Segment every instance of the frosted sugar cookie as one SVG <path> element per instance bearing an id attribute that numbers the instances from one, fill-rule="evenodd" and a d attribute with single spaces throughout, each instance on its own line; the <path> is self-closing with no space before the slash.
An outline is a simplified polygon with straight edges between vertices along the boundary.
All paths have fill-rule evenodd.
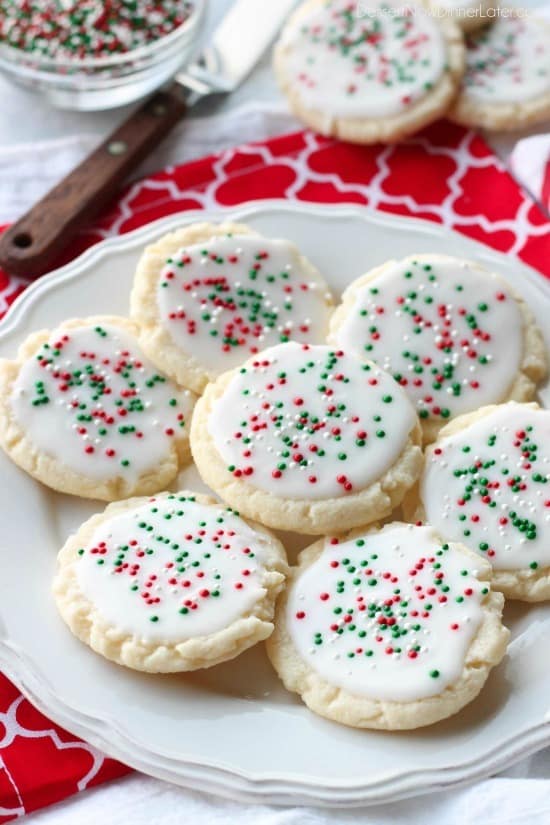
<path id="1" fill-rule="evenodd" d="M 438 441 L 427 450 L 424 470 L 419 486 L 419 499 L 412 494 L 406 506 L 407 515 L 430 522 L 449 540 L 460 541 L 487 559 L 493 567 L 493 586 L 508 597 L 529 601 L 550 600 L 550 411 L 541 409 L 535 404 L 509 404 L 485 407 L 473 413 L 458 418 L 442 430 Z"/>
<path id="2" fill-rule="evenodd" d="M 529 309 L 500 278 L 476 263 L 437 254 L 423 254 L 385 263 L 364 275 L 348 287 L 332 319 L 329 340 L 359 357 L 371 359 L 390 372 L 407 393 L 415 406 L 422 424 L 425 441 L 432 441 L 443 424 L 453 417 L 490 403 L 511 399 L 522 401 L 533 398 L 537 384 L 546 374 L 547 359 L 542 336 Z"/>
<path id="3" fill-rule="evenodd" d="M 269 657 L 288 690 L 298 693 L 312 711 L 335 721 L 355 727 L 396 730 L 423 727 L 454 714 L 478 695 L 491 669 L 502 660 L 510 633 L 500 624 L 504 597 L 490 591 L 490 565 L 461 545 L 444 543 L 432 528 L 393 523 L 380 530 L 355 533 L 345 539 L 323 538 L 300 553 L 298 567 L 291 569 L 288 587 L 277 603 L 275 631 L 266 644 Z"/>
<path id="4" fill-rule="evenodd" d="M 191 430 L 192 453 L 201 476 L 223 499 L 246 515 L 272 527 L 317 534 L 363 525 L 390 513 L 417 478 L 421 466 L 420 429 L 413 407 L 391 377 L 371 363 L 363 363 L 339 350 L 290 342 L 267 349 L 240 368 L 225 374 L 208 387 L 198 403 Z"/>
<path id="5" fill-rule="evenodd" d="M 333 301 L 328 288 L 317 271 L 291 242 L 266 238 L 242 224 L 225 223 L 217 225 L 204 223 L 193 225 L 165 236 L 146 249 L 138 265 L 131 300 L 131 314 L 140 325 L 140 341 L 146 352 L 157 365 L 182 384 L 200 393 L 208 382 L 223 372 L 239 365 L 249 356 L 270 345 L 289 340 L 317 343 L 325 340 Z"/>
<path id="6" fill-rule="evenodd" d="M 534 17 L 502 17 L 492 24 L 472 34 L 467 38 L 466 69 L 460 93 L 449 115 L 454 120 L 464 125 L 491 129 L 506 130 L 526 127 L 550 117 L 550 22 Z"/>
<path id="7" fill-rule="evenodd" d="M 111 660 L 134 669 L 152 672 L 188 671 L 212 666 L 233 658 L 271 633 L 275 598 L 283 586 L 287 562 L 282 544 L 263 528 L 243 521 L 236 513 L 204 495 L 182 492 L 114 503 L 84 523 L 60 551 L 53 589 L 57 607 L 73 633 L 97 652 Z"/>
<path id="8" fill-rule="evenodd" d="M 287 97 L 292 111 L 308 125 L 322 133 L 358 143 L 393 142 L 418 130 L 444 113 L 455 95 L 463 71 L 464 49 L 460 30 L 450 19 L 436 20 L 420 6 L 408 6 L 396 0 L 306 0 L 288 21 L 274 52 L 274 66 L 280 87 Z"/>
<path id="9" fill-rule="evenodd" d="M 42 330 L 32 335 L 23 343 L 15 361 L 0 360 L 0 444 L 14 462 L 35 478 L 57 491 L 90 498 L 112 500 L 138 493 L 154 493 L 175 479 L 181 465 L 189 459 L 189 426 L 194 400 L 189 391 L 180 389 L 144 357 L 136 337 L 138 327 L 125 319 L 111 315 L 66 321 L 52 332 Z"/>
<path id="10" fill-rule="evenodd" d="M 486 25 L 490 19 L 494 19 L 498 5 L 497 0 L 423 0 L 423 4 L 439 19 L 449 18 L 459 26 L 463 31 L 468 32 Z"/>

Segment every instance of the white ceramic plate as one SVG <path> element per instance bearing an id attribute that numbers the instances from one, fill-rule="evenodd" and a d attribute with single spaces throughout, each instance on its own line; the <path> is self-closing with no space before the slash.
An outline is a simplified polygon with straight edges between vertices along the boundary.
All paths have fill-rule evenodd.
<path id="1" fill-rule="evenodd" d="M 507 658 L 493 674 L 479 698 L 455 718 L 417 732 L 394 734 L 350 730 L 315 716 L 279 683 L 260 645 L 224 666 L 186 676 L 157 676 L 135 673 L 105 661 L 73 638 L 57 614 L 49 591 L 57 550 L 81 521 L 103 506 L 51 492 L 20 471 L 2 454 L 0 460 L 2 491 L 0 513 L 0 667 L 47 716 L 111 755 L 142 771 L 183 785 L 248 801 L 352 806 L 386 801 L 472 780 L 495 772 L 550 742 L 550 657 L 545 653 L 550 625 L 550 605 L 531 607 L 510 604 L 505 615 L 514 637 Z M 429 222 L 372 213 L 362 208 L 318 207 L 277 202 L 259 202 L 221 213 L 182 213 L 97 245 L 75 261 L 33 285 L 15 303 L 0 330 L 0 356 L 12 357 L 20 341 L 32 330 L 53 325 L 67 317 L 105 312 L 126 314 L 134 266 L 143 247 L 163 233 L 194 220 L 235 218 L 265 233 L 294 240 L 323 273 L 336 293 L 359 274 L 391 257 L 433 251 L 475 258 L 503 274 L 526 297 L 543 329 L 550 335 L 550 289 L 543 278 L 519 263 Z M 180 479 L 180 484 L 198 484 L 194 470 L 187 470 Z M 549 406 L 550 392 L 541 393 Z"/>

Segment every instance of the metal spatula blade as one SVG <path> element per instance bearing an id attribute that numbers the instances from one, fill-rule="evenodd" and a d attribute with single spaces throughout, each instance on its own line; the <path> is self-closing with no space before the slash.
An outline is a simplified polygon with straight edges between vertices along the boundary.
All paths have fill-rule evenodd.
<path id="1" fill-rule="evenodd" d="M 264 53 L 279 30 L 286 17 L 296 4 L 296 0 L 237 0 L 223 19 L 215 31 L 211 41 L 197 60 L 176 76 L 175 80 L 192 93 L 191 104 L 200 97 L 213 93 L 228 93 L 236 89 L 246 77 Z"/>

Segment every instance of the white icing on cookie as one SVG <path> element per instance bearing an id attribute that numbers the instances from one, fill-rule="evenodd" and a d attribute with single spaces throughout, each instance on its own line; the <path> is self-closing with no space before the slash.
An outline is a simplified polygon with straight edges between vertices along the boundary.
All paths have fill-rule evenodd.
<path id="1" fill-rule="evenodd" d="M 363 0 L 359 3 L 342 0 L 327 0 L 287 26 L 282 35 L 281 46 L 284 50 L 284 62 L 286 74 L 294 89 L 298 92 L 303 106 L 339 117 L 378 118 L 398 115 L 426 96 L 444 74 L 446 58 L 445 44 L 440 27 L 423 9 L 415 7 L 413 12 L 397 0 Z"/>
<path id="2" fill-rule="evenodd" d="M 415 405 L 421 420 L 433 419 L 442 421 L 456 415 L 502 399 L 506 396 L 520 368 L 523 345 L 523 322 L 519 306 L 496 276 L 458 259 L 438 256 L 431 260 L 427 257 L 406 259 L 388 266 L 383 273 L 359 289 L 353 307 L 336 334 L 339 345 L 358 356 L 371 359 L 390 372 L 405 390 Z"/>
<path id="3" fill-rule="evenodd" d="M 300 345 L 293 342 L 270 348 L 251 360 L 233 377 L 220 398 L 214 403 L 208 422 L 209 431 L 216 448 L 228 466 L 228 472 L 252 486 L 285 498 L 314 499 L 338 497 L 357 492 L 379 479 L 393 464 L 403 450 L 415 424 L 414 412 L 405 395 L 386 372 L 327 346 Z"/>
<path id="4" fill-rule="evenodd" d="M 533 18 L 522 19 L 508 17 L 498 19 L 489 26 L 468 36 L 466 53 L 467 67 L 463 82 L 463 92 L 476 103 L 522 103 L 550 93 L 550 26 Z"/>
<path id="5" fill-rule="evenodd" d="M 286 615 L 290 635 L 298 652 L 308 665 L 329 683 L 354 694 L 384 701 L 410 702 L 437 695 L 461 676 L 468 648 L 481 623 L 483 594 L 487 592 L 485 583 L 479 581 L 469 559 L 439 539 L 432 528 L 407 525 L 391 525 L 381 531 L 342 541 L 327 538 L 322 554 L 291 584 Z"/>
<path id="6" fill-rule="evenodd" d="M 171 256 L 161 273 L 157 293 L 161 321 L 175 342 L 185 353 L 195 357 L 209 372 L 219 373 L 239 365 L 249 356 L 270 345 L 291 339 L 303 342 L 321 342 L 325 337 L 329 314 L 330 296 L 300 265 L 295 247 L 287 241 L 271 240 L 253 234 L 219 237 L 183 248 Z"/>
<path id="7" fill-rule="evenodd" d="M 536 569 L 550 566 L 550 412 L 511 402 L 503 405 L 459 432 L 440 441 L 428 451 L 425 469 L 421 484 L 421 498 L 428 519 L 447 539 L 460 541 L 488 559 L 496 570 Z"/>
<path id="8" fill-rule="evenodd" d="M 226 628 L 239 618 L 246 616 L 265 595 L 264 581 L 267 538 L 253 530 L 228 508 L 202 504 L 189 497 L 168 494 L 151 500 L 146 504 L 115 516 L 99 526 L 86 546 L 79 549 L 75 567 L 79 587 L 102 617 L 119 631 L 134 635 L 146 641 L 179 641 L 211 634 Z"/>
<path id="9" fill-rule="evenodd" d="M 144 357 L 135 338 L 121 327 L 106 323 L 95 327 L 88 325 L 67 329 L 59 328 L 52 332 L 48 342 L 23 364 L 12 389 L 10 404 L 15 418 L 37 449 L 55 458 L 65 466 L 86 477 L 100 480 L 121 477 L 133 479 L 154 468 L 170 454 L 173 438 L 185 427 L 189 427 L 192 404 L 190 392 L 180 390 Z"/>

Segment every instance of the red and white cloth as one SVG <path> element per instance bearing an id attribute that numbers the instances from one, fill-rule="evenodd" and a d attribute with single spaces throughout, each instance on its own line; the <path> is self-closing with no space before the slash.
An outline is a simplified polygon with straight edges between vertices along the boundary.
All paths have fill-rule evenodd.
<path id="1" fill-rule="evenodd" d="M 443 120 L 397 147 L 358 147 L 323 138 L 306 131 L 248 144 L 179 166 L 172 166 L 131 184 L 112 208 L 79 237 L 59 263 L 69 260 L 90 245 L 115 234 L 126 232 L 162 216 L 190 209 L 211 209 L 263 198 L 283 198 L 321 203 L 356 203 L 387 212 L 431 220 L 519 258 L 550 278 L 550 223 L 535 202 L 522 190 L 479 136 Z M 29 704 L 4 676 L 0 680 L 0 824 L 128 770 L 49 722 Z M 26 283 L 0 272 L 0 312 L 4 312 L 22 290 Z M 264 807 L 261 822 L 299 822 L 289 810 L 283 819 Z M 245 820 L 231 803 L 220 803 L 224 811 L 234 811 L 225 821 Z M 394 805 L 394 820 L 381 813 L 373 822 L 396 822 L 403 805 Z M 210 822 L 216 821 L 211 798 L 204 797 L 204 811 L 210 811 Z M 330 822 L 321 812 L 310 816 L 312 822 Z M 188 794 L 190 809 L 197 805 L 198 794 Z M 188 814 L 169 819 L 172 823 L 189 820 Z M 368 821 L 360 820 L 338 814 L 338 821 Z M 409 803 L 416 810 L 421 803 Z M 497 822 L 487 817 L 484 822 Z"/>

